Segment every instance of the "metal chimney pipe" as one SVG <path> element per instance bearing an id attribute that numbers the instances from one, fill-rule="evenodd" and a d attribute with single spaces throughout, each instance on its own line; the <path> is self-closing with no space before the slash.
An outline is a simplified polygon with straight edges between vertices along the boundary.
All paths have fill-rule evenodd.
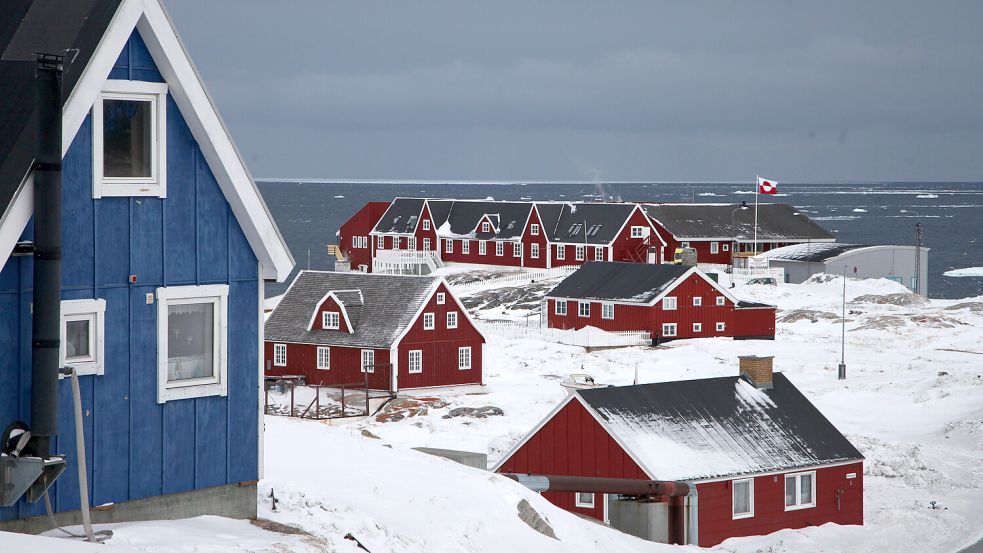
<path id="1" fill-rule="evenodd" d="M 37 455 L 45 459 L 50 457 L 50 440 L 57 433 L 60 332 L 61 273 L 61 170 L 62 148 L 62 56 L 36 54 L 36 71 L 38 126 L 34 170 L 34 253 L 33 276 L 32 365 L 31 429 Z"/>

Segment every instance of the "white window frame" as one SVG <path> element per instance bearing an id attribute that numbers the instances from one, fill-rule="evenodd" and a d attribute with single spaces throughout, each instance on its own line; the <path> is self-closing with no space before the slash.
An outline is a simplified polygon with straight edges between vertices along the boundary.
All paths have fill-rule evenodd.
<path id="1" fill-rule="evenodd" d="M 362 349 L 360 352 L 360 373 L 374 373 L 375 359 L 375 351 L 371 349 Z"/>
<path id="2" fill-rule="evenodd" d="M 577 245 L 575 248 L 575 259 L 578 261 L 585 261 L 585 253 L 586 247 L 582 245 Z"/>
<path id="3" fill-rule="evenodd" d="M 804 509 L 816 507 L 816 493 L 817 489 L 816 474 L 815 470 L 786 474 L 783 482 L 782 495 L 785 506 L 784 510 L 787 511 Z M 802 496 L 801 491 L 801 477 L 806 475 L 811 476 L 810 480 L 811 484 L 811 503 L 805 504 L 801 503 Z M 795 494 L 796 504 L 789 506 L 785 501 L 785 488 L 789 479 L 795 479 Z"/>
<path id="4" fill-rule="evenodd" d="M 479 255 L 484 257 L 487 253 L 487 241 L 481 240 L 477 243 L 479 243 Z"/>
<path id="5" fill-rule="evenodd" d="M 700 322 L 696 322 L 692 323 L 692 331 L 695 333 L 701 333 L 702 331 L 702 323 Z"/>
<path id="6" fill-rule="evenodd" d="M 486 221 L 481 223 L 481 232 L 485 233 L 489 233 L 490 231 L 490 223 Z"/>
<path id="7" fill-rule="evenodd" d="M 423 371 L 423 354 L 422 350 L 410 350 L 408 353 L 408 357 L 407 370 L 409 374 L 421 374 Z"/>
<path id="8" fill-rule="evenodd" d="M 567 307 L 567 300 L 554 300 L 554 312 L 556 315 L 565 316 L 568 314 Z"/>
<path id="9" fill-rule="evenodd" d="M 728 243 L 723 243 L 722 246 L 722 251 L 727 252 L 729 252 L 730 248 L 730 244 Z"/>
<path id="10" fill-rule="evenodd" d="M 677 337 L 677 323 L 662 323 L 662 337 Z"/>
<path id="11" fill-rule="evenodd" d="M 407 250 L 414 251 L 416 250 L 416 244 L 417 244 L 415 236 L 409 236 L 411 237 L 407 237 Z"/>
<path id="12" fill-rule="evenodd" d="M 514 243 L 513 244 L 513 257 L 521 257 L 522 255 L 522 243 L 520 242 L 516 242 Z"/>
<path id="13" fill-rule="evenodd" d="M 530 229 L 530 234 L 536 236 L 540 235 L 539 234 L 540 228 L 538 224 L 531 224 Z"/>
<path id="14" fill-rule="evenodd" d="M 429 219 L 424 219 L 422 222 L 422 227 L 424 231 L 429 231 L 431 227 Z"/>
<path id="15" fill-rule="evenodd" d="M 432 312 L 423 313 L 423 330 L 434 330 L 435 326 L 435 314 Z"/>
<path id="16" fill-rule="evenodd" d="M 539 244 L 531 244 L 530 256 L 534 259 L 538 259 L 539 257 L 540 252 L 540 248 Z"/>
<path id="17" fill-rule="evenodd" d="M 556 247 L 556 259 L 559 260 L 565 260 L 565 249 L 566 249 L 565 245 L 561 244 L 557 244 Z"/>
<path id="18" fill-rule="evenodd" d="M 78 300 L 62 300 L 61 305 L 60 344 L 60 367 L 71 366 L 79 376 L 92 375 L 103 375 L 105 367 L 105 315 L 106 301 L 102 299 L 82 299 Z M 71 360 L 67 359 L 67 323 L 71 321 L 87 321 L 89 325 L 89 355 Z"/>
<path id="19" fill-rule="evenodd" d="M 702 306 L 702 296 L 693 296 L 692 300 L 692 304 L 694 307 L 698 307 Z"/>
<path id="20" fill-rule="evenodd" d="M 717 295 L 715 301 L 715 305 L 718 306 L 725 306 L 726 302 L 726 298 L 721 295 Z"/>
<path id="21" fill-rule="evenodd" d="M 273 365 L 279 367 L 285 367 L 287 364 L 287 343 L 273 343 Z"/>
<path id="22" fill-rule="evenodd" d="M 614 313 L 615 307 L 614 303 L 606 302 L 601 304 L 602 308 L 601 311 L 602 315 L 602 319 L 610 320 L 614 320 Z"/>
<path id="23" fill-rule="evenodd" d="M 340 330 L 340 312 L 332 311 L 322 311 L 322 329 L 335 330 Z"/>
<path id="24" fill-rule="evenodd" d="M 678 305 L 677 298 L 673 296 L 666 296 L 661 300 L 662 304 L 662 309 L 665 311 L 672 311 L 677 310 Z"/>
<path id="25" fill-rule="evenodd" d="M 716 327 L 715 325 L 716 332 L 723 332 L 726 330 L 726 326 L 725 322 L 716 322 Z"/>
<path id="26" fill-rule="evenodd" d="M 330 370 L 330 347 L 324 346 L 318 346 L 316 352 L 316 370 Z"/>
<path id="27" fill-rule="evenodd" d="M 575 498 L 575 507 L 580 508 L 587 508 L 591 509 L 595 508 L 595 498 L 596 494 L 592 492 L 574 492 Z M 582 495 L 587 496 L 585 495 L 590 495 L 590 501 L 582 501 L 581 498 Z"/>
<path id="28" fill-rule="evenodd" d="M 446 329 L 456 329 L 458 326 L 458 312 L 454 311 L 450 311 L 446 313 Z"/>
<path id="29" fill-rule="evenodd" d="M 719 252 L 719 243 L 715 241 L 711 241 L 710 244 L 710 253 L 713 254 L 718 254 Z"/>
<path id="30" fill-rule="evenodd" d="M 377 249 L 380 250 L 384 250 L 385 248 L 385 237 L 383 236 L 377 236 Z"/>
<path id="31" fill-rule="evenodd" d="M 680 243 L 680 247 L 684 249 L 690 247 L 690 242 L 686 241 L 684 241 Z"/>
<path id="32" fill-rule="evenodd" d="M 444 242 L 444 249 L 445 253 L 454 253 L 454 240 L 452 239 L 445 239 Z"/>
<path id="33" fill-rule="evenodd" d="M 504 242 L 500 241 L 496 241 L 495 244 L 495 255 L 500 257 L 504 255 Z"/>
<path id="34" fill-rule="evenodd" d="M 465 347 L 458 347 L 458 370 L 470 370 L 472 367 L 472 351 L 470 345 Z"/>
<path id="35" fill-rule="evenodd" d="M 446 294 L 443 292 L 438 292 L 436 295 L 436 302 L 438 305 L 442 305 L 446 303 Z"/>
<path id="36" fill-rule="evenodd" d="M 427 252 L 431 251 L 431 239 L 427 237 L 423 238 L 423 251 Z"/>
<path id="37" fill-rule="evenodd" d="M 462 244 L 461 253 L 464 254 L 470 254 L 470 240 L 466 239 L 461 240 Z"/>
<path id="38" fill-rule="evenodd" d="M 594 260 L 597 261 L 604 261 L 604 248 L 602 247 L 595 247 L 594 250 Z"/>
<path id="39" fill-rule="evenodd" d="M 105 81 L 101 92 L 96 98 L 92 108 L 93 198 L 143 196 L 166 198 L 167 130 L 166 126 L 167 84 L 150 82 L 109 79 Z M 150 102 L 152 112 L 151 146 L 151 177 L 105 177 L 103 162 L 104 147 L 103 126 L 103 103 L 106 99 Z"/>
<path id="40" fill-rule="evenodd" d="M 163 287 L 157 289 L 158 319 L 157 323 L 158 377 L 158 403 L 182 399 L 212 396 L 226 396 L 228 377 L 228 284 L 216 284 L 214 285 Z M 167 381 L 168 369 L 168 307 L 172 305 L 206 303 L 213 303 L 213 376 L 172 382 Z"/>
<path id="41" fill-rule="evenodd" d="M 392 240 L 393 242 L 393 250 L 399 250 L 400 248 L 401 240 L 399 236 L 394 236 Z"/>
<path id="42" fill-rule="evenodd" d="M 754 478 L 749 478 L 745 479 L 736 479 L 731 482 L 732 496 L 732 519 L 734 520 L 754 517 Z M 737 502 L 736 499 L 736 494 L 737 484 L 747 483 L 748 495 L 748 500 L 749 512 L 737 513 L 735 510 Z"/>
<path id="43" fill-rule="evenodd" d="M 578 316 L 582 318 L 589 318 L 591 309 L 590 308 L 590 302 L 578 301 Z"/>

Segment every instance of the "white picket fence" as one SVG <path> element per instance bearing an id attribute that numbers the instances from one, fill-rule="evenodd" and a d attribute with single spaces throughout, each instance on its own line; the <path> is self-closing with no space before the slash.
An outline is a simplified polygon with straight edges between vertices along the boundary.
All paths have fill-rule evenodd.
<path id="1" fill-rule="evenodd" d="M 512 339 L 536 339 L 548 342 L 589 348 L 596 347 L 644 346 L 652 344 L 649 331 L 623 331 L 611 332 L 592 327 L 586 327 L 579 330 L 567 330 L 534 326 L 527 326 L 521 323 L 508 321 L 497 321 L 491 322 L 479 321 L 479 327 L 482 331 Z"/>
<path id="2" fill-rule="evenodd" d="M 765 278 L 770 277 L 775 279 L 776 283 L 780 284 L 785 282 L 785 273 L 784 268 L 778 267 L 771 267 L 769 268 L 734 268 L 730 275 L 731 281 L 737 284 L 743 284 L 752 279 L 759 278 Z"/>
<path id="3" fill-rule="evenodd" d="M 429 274 L 444 265 L 438 252 L 432 251 L 404 250 L 382 250 L 376 252 L 372 261 L 372 272 L 379 274 L 413 274 L 418 275 Z"/>
<path id="4" fill-rule="evenodd" d="M 579 267 L 575 266 L 563 266 L 547 269 L 519 270 L 481 280 L 452 285 L 455 292 L 459 295 L 468 295 L 478 291 L 490 288 L 496 288 L 509 285 L 520 285 L 542 280 L 564 278 L 574 272 Z"/>

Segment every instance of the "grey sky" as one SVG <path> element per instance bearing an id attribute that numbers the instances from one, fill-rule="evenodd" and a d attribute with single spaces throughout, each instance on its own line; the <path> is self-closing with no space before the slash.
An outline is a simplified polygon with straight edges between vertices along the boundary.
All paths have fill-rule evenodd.
<path id="1" fill-rule="evenodd" d="M 748 180 L 758 172 L 782 180 L 983 180 L 983 2 L 781 2 L 669 1 L 609 2 L 326 1 L 164 0 L 251 169 L 257 177 L 552 180 Z"/>

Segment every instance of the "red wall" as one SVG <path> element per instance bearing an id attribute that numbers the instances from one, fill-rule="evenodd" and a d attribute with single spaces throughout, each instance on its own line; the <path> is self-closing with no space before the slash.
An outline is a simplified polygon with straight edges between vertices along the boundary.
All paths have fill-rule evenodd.
<path id="1" fill-rule="evenodd" d="M 537 268 L 546 268 L 550 257 L 550 245 L 546 238 L 546 229 L 544 229 L 538 214 L 538 210 L 532 209 L 528 222 L 521 238 L 524 254 L 523 266 Z M 539 253 L 538 258 L 533 258 L 531 252 L 533 244 L 537 244 L 539 248 Z M 539 225 L 539 234 L 535 236 L 531 234 L 530 229 L 533 223 Z"/>
<path id="2" fill-rule="evenodd" d="M 647 248 L 639 248 L 645 242 L 645 238 L 631 238 L 631 226 L 642 226 L 650 229 L 649 244 L 662 249 L 662 244 L 657 235 L 658 232 L 640 208 L 635 208 L 629 218 L 627 223 L 612 243 L 612 261 L 647 262 Z M 666 260 L 665 251 L 663 251 L 663 259 Z"/>
<path id="3" fill-rule="evenodd" d="M 270 363 L 270 369 L 264 373 L 269 376 L 304 375 L 308 384 L 335 385 L 360 383 L 364 382 L 364 376 L 361 370 L 361 349 L 331 346 L 330 351 L 331 370 L 318 370 L 316 364 L 316 345 L 287 343 L 287 367 L 279 367 L 272 365 L 273 355 L 273 341 L 264 341 L 265 360 Z M 370 388 L 388 390 L 390 386 L 390 372 L 387 368 L 377 367 L 374 373 L 369 375 Z M 375 365 L 384 365 L 389 363 L 389 349 L 375 349 Z"/>
<path id="4" fill-rule="evenodd" d="M 863 464 L 859 463 L 816 469 L 816 507 L 789 511 L 785 511 L 784 496 L 784 474 L 754 477 L 754 517 L 734 520 L 732 516 L 732 501 L 731 480 L 697 484 L 699 502 L 699 545 L 705 547 L 713 546 L 730 537 L 762 535 L 786 528 L 800 528 L 828 523 L 863 525 Z M 836 490 L 843 490 L 840 500 L 840 507 L 837 511 Z M 854 473 L 857 478 L 847 479 L 847 473 Z"/>
<path id="5" fill-rule="evenodd" d="M 776 331 L 776 311 L 774 307 L 769 307 L 759 308 L 740 308 L 735 310 L 735 324 L 734 337 L 769 337 L 774 338 Z"/>
<path id="6" fill-rule="evenodd" d="M 425 204 L 414 234 L 416 238 L 416 251 L 424 251 L 424 239 L 430 239 L 430 251 L 437 251 L 438 246 L 436 229 L 429 211 L 429 207 Z M 429 230 L 424 230 L 424 226 L 423 221 L 429 221 L 430 225 Z M 405 239 L 404 244 L 405 247 Z"/>
<path id="7" fill-rule="evenodd" d="M 344 312 L 333 297 L 328 297 L 317 307 L 312 329 L 323 329 L 322 322 L 322 313 L 326 312 L 337 312 L 339 315 L 339 331 L 350 332 L 350 329 L 346 321 Z"/>
<path id="8" fill-rule="evenodd" d="M 593 418 L 578 400 L 574 399 L 556 414 L 553 418 L 496 470 L 500 473 L 525 473 L 555 475 L 647 479 L 645 473 Z M 603 520 L 603 493 L 595 494 L 595 509 L 575 508 L 575 494 L 571 492 L 547 492 L 542 495 L 556 505 L 566 510 Z"/>
<path id="9" fill-rule="evenodd" d="M 454 253 L 447 253 L 442 243 L 441 248 L 441 259 L 446 262 L 482 264 L 516 267 L 521 266 L 522 260 L 521 256 L 514 256 L 514 241 L 505 241 L 503 256 L 496 256 L 495 240 L 486 240 L 486 256 L 479 255 L 479 239 L 470 239 L 470 252 L 465 256 L 462 252 L 462 239 L 454 239 Z"/>
<path id="10" fill-rule="evenodd" d="M 609 261 L 607 251 L 606 245 L 597 245 L 587 244 L 585 248 L 585 260 L 576 260 L 576 244 L 557 244 L 555 243 L 551 245 L 550 255 L 553 267 L 575 265 L 581 265 L 586 261 L 592 261 L 596 260 L 595 248 L 602 248 L 604 251 L 604 259 Z M 561 260 L 557 259 L 556 250 L 557 247 L 563 248 L 565 252 L 565 259 Z"/>
<path id="11" fill-rule="evenodd" d="M 369 234 L 389 207 L 390 202 L 369 202 L 340 227 L 338 239 L 340 248 L 348 257 L 352 268 L 357 269 L 359 265 L 364 264 L 371 270 L 374 243 L 370 243 L 367 248 L 352 248 L 352 236 L 365 236 L 371 241 Z"/>

